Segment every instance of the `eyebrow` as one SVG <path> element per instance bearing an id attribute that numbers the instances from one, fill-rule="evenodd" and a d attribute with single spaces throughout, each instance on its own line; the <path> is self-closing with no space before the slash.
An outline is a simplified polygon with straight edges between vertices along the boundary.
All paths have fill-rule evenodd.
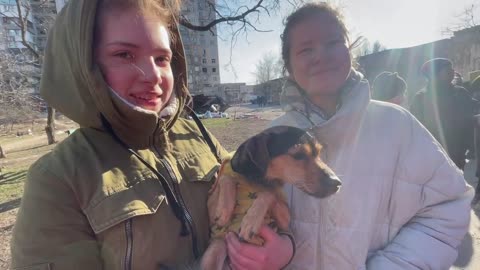
<path id="1" fill-rule="evenodd" d="M 129 47 L 135 49 L 141 48 L 137 45 L 132 43 L 120 41 L 114 41 L 109 43 L 108 43 L 104 46 L 122 46 Z M 153 50 L 158 51 L 165 52 L 171 54 L 173 54 L 172 50 L 168 48 L 156 48 Z"/>
<path id="2" fill-rule="evenodd" d="M 306 40 L 308 41 L 303 41 L 299 43 L 300 48 L 301 47 L 308 46 L 314 43 L 310 40 Z"/>
<path id="3" fill-rule="evenodd" d="M 327 39 L 330 40 L 335 40 L 339 39 L 346 40 L 346 38 L 343 34 L 339 33 L 338 34 L 330 35 L 332 36 Z M 308 39 L 308 40 L 303 41 L 298 44 L 302 47 L 312 45 L 314 42 L 312 40 Z"/>
<path id="4" fill-rule="evenodd" d="M 119 41 L 112 41 L 114 42 L 107 43 L 105 46 L 119 45 L 129 47 L 135 48 L 139 48 L 139 46 L 131 43 Z"/>

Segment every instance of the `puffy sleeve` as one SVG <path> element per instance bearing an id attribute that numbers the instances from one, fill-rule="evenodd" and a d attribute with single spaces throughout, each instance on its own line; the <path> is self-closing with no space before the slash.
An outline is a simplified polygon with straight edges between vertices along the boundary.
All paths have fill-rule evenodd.
<path id="1" fill-rule="evenodd" d="M 367 269 L 377 270 L 384 269 L 394 270 L 421 269 L 448 269 L 454 262 L 457 256 L 457 249 L 464 237 L 468 229 L 470 218 L 470 204 L 474 194 L 472 187 L 465 182 L 463 174 L 448 157 L 442 148 L 428 132 L 414 117 L 406 112 L 409 132 L 401 151 L 398 166 L 398 180 L 391 209 L 392 215 L 392 223 L 400 228 L 398 233 L 389 244 L 369 258 L 367 262 Z"/>

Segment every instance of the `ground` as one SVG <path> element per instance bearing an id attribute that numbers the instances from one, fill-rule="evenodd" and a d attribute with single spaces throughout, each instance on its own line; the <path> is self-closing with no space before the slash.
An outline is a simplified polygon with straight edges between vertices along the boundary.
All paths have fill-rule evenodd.
<path id="1" fill-rule="evenodd" d="M 16 125 L 11 131 L 6 128 L 0 128 L 0 144 L 4 149 L 7 155 L 7 159 L 0 159 L 0 164 L 4 178 L 0 180 L 0 269 L 9 269 L 10 249 L 9 244 L 23 189 L 23 185 L 29 165 L 41 156 L 49 152 L 54 146 L 46 145 L 47 140 L 43 131 L 44 121 L 38 121 L 34 124 L 22 125 Z M 254 106 L 231 107 L 228 111 L 231 119 L 211 119 L 203 120 L 207 127 L 216 137 L 227 150 L 232 151 L 245 139 L 267 127 L 270 121 L 281 114 L 281 110 L 277 107 L 258 108 Z M 455 266 L 450 269 L 480 269 L 480 222 L 478 218 L 480 214 L 480 206 L 476 214 L 472 210 L 472 220 L 469 233 L 465 238 L 460 248 L 459 255 Z M 62 117 L 57 125 L 57 139 L 62 141 L 67 135 L 65 131 L 77 127 L 74 123 Z M 469 163 L 466 168 L 465 177 L 471 184 L 475 184 L 473 163 Z M 15 137 L 16 131 L 25 131 L 33 128 L 33 135 L 27 135 L 20 137 Z"/>

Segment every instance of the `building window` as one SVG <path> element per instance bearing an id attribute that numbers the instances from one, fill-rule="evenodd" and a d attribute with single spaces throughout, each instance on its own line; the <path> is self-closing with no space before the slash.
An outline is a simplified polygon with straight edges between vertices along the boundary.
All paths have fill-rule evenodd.
<path id="1" fill-rule="evenodd" d="M 199 67 L 197 65 L 195 68 L 196 73 L 197 72 L 199 71 Z"/>
<path id="2" fill-rule="evenodd" d="M 203 70 L 202 71 L 205 73 L 207 73 L 207 68 L 205 67 L 201 69 Z"/>
<path id="3" fill-rule="evenodd" d="M 212 72 L 216 72 L 216 68 L 212 68 Z"/>
<path id="4" fill-rule="evenodd" d="M 202 61 L 203 64 L 207 64 L 205 63 L 207 62 L 205 58 L 203 58 Z"/>
<path id="5" fill-rule="evenodd" d="M 211 61 L 212 63 L 216 63 L 216 59 L 212 58 Z"/>

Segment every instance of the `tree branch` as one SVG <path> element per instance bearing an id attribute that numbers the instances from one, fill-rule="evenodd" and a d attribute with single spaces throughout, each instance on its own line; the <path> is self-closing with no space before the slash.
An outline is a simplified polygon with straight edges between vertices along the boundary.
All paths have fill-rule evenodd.
<path id="1" fill-rule="evenodd" d="M 30 11 L 30 7 L 24 6 L 26 8 L 26 12 L 25 17 L 23 17 L 22 12 L 22 0 L 16 0 L 17 11 L 18 13 L 18 20 L 19 20 L 22 39 L 22 43 L 39 61 L 41 56 L 40 56 L 39 52 L 35 49 L 27 42 L 26 37 L 27 30 L 28 24 L 28 16 Z"/>
<path id="2" fill-rule="evenodd" d="M 202 26 L 198 25 L 194 25 L 185 18 L 184 16 L 180 17 L 180 24 L 189 29 L 196 31 L 207 31 L 209 30 L 216 25 L 223 22 L 232 22 L 245 21 L 247 16 L 252 13 L 255 12 L 259 12 L 258 9 L 262 7 L 264 8 L 262 4 L 264 0 L 259 0 L 255 6 L 247 10 L 241 14 L 236 16 L 231 16 L 223 17 L 214 7 L 215 13 L 221 17 L 212 21 L 206 25 Z"/>

